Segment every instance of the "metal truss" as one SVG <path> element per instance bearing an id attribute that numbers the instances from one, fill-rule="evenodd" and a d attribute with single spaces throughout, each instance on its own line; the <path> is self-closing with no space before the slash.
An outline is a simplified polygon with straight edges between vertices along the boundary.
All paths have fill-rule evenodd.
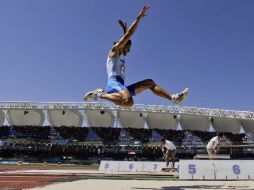
<path id="1" fill-rule="evenodd" d="M 175 106 L 153 105 L 148 105 L 136 104 L 129 108 L 124 108 L 119 106 L 115 106 L 114 104 L 103 102 L 85 102 L 87 103 L 79 102 L 0 102 L 0 110 L 18 110 L 16 109 L 27 110 L 102 110 L 121 111 L 125 111 L 123 110 L 130 111 L 150 113 L 168 113 L 182 115 L 182 114 L 199 116 L 216 117 L 228 118 L 243 119 L 254 120 L 254 112 L 244 111 L 225 110 L 221 109 L 200 108 L 194 107 L 183 107 Z"/>

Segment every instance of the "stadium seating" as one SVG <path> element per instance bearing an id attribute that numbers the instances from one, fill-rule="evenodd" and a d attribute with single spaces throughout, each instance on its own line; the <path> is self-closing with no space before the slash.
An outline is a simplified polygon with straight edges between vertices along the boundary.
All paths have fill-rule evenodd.
<path id="1" fill-rule="evenodd" d="M 162 156 L 162 153 L 158 143 L 161 137 L 164 137 L 169 140 L 174 142 L 178 146 L 177 155 L 178 158 L 193 158 L 195 150 L 191 148 L 197 143 L 202 146 L 201 149 L 205 150 L 205 146 L 210 139 L 216 135 L 216 132 L 209 132 L 193 130 L 183 130 L 161 129 L 156 128 L 152 129 L 144 128 L 124 128 L 102 127 L 79 127 L 63 126 L 59 127 L 43 126 L 2 126 L 0 129 L 0 141 L 4 142 L 0 148 L 1 153 L 1 157 L 11 158 L 39 159 L 39 160 L 55 158 L 72 157 L 77 159 L 94 160 L 94 158 L 120 159 L 121 160 L 130 158 L 127 153 L 131 151 L 136 152 L 135 159 L 146 160 L 160 160 Z M 226 132 L 223 132 L 223 144 L 234 145 L 241 145 L 249 140 L 253 143 L 253 135 L 239 134 L 234 134 Z M 249 152 L 245 153 L 236 149 L 238 151 L 233 151 L 235 157 L 242 155 L 253 157 L 253 153 Z"/>

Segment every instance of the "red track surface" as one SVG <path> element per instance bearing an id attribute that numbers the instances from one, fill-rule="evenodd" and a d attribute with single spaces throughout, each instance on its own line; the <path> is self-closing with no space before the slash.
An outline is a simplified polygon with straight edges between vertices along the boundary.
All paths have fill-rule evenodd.
<path id="1" fill-rule="evenodd" d="M 32 188 L 39 187 L 63 181 L 67 181 L 71 180 L 78 179 L 78 176 L 68 175 L 51 175 L 39 174 L 35 175 L 27 174 L 0 174 L 0 190 L 2 189 L 15 190 Z M 31 170 L 40 170 L 45 169 L 49 170 L 50 169 L 54 170 L 63 169 L 63 168 L 55 167 L 51 167 L 35 166 L 33 167 L 29 166 L 30 167 L 24 166 L 0 166 L 0 172 L 10 171 Z M 80 169 L 82 168 L 72 167 L 67 167 L 69 168 L 64 168 L 66 170 L 71 169 Z"/>
<path id="2" fill-rule="evenodd" d="M 68 177 L 54 176 L 36 176 L 16 175 L 7 176 L 5 175 L 0 175 L 0 189 L 6 189 L 10 190 L 12 189 L 14 190 L 32 188 L 36 187 L 43 186 L 55 183 L 55 180 L 58 179 L 63 179 Z"/>

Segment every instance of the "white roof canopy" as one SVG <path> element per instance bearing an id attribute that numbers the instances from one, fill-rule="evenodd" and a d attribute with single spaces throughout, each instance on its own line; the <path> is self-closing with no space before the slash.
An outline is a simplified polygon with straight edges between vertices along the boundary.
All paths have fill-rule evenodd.
<path id="1" fill-rule="evenodd" d="M 209 117 L 205 116 L 190 115 L 186 115 L 184 114 L 180 116 L 180 122 L 182 129 L 193 130 L 208 131 L 210 126 L 210 124 Z"/>
<path id="2" fill-rule="evenodd" d="M 0 126 L 2 126 L 5 120 L 5 115 L 4 111 L 0 110 Z"/>
<path id="3" fill-rule="evenodd" d="M 86 119 L 87 117 L 87 122 L 89 127 L 113 127 L 114 125 L 114 117 L 113 113 L 109 110 L 85 110 L 84 112 L 85 114 Z"/>
<path id="4" fill-rule="evenodd" d="M 44 112 L 47 112 L 47 119 L 51 126 L 72 126 L 81 127 L 84 119 L 87 121 L 88 126 L 99 127 L 112 127 L 118 125 L 121 127 L 144 128 L 145 123 L 146 121 L 149 128 L 176 129 L 179 121 L 183 129 L 197 130 L 201 130 L 205 131 L 209 129 L 209 118 L 215 131 L 222 132 L 240 133 L 239 132 L 242 125 L 246 132 L 254 132 L 254 112 L 204 108 L 188 107 L 183 107 L 155 105 L 134 105 L 130 108 L 125 108 L 113 105 L 112 103 L 75 102 L 0 102 L 0 124 L 5 122 L 5 115 L 3 111 L 7 110 L 6 114 L 7 120 L 10 125 L 25 125 L 42 126 L 45 122 L 45 117 Z"/>
<path id="5" fill-rule="evenodd" d="M 7 118 L 10 125 L 23 126 L 27 125 L 36 126 L 42 126 L 45 118 L 45 116 L 42 110 L 25 110 L 27 109 L 20 110 L 16 110 L 12 109 L 14 110 L 8 110 L 7 113 Z"/>
<path id="6" fill-rule="evenodd" d="M 225 132 L 238 133 L 240 132 L 241 124 L 237 119 L 231 118 L 222 118 L 214 117 L 211 119 L 211 123 L 216 132 Z"/>
<path id="7" fill-rule="evenodd" d="M 169 129 L 173 129 L 174 130 L 176 129 L 178 124 L 177 115 L 173 114 L 165 113 L 148 113 L 147 118 L 147 124 L 149 128 Z"/>
<path id="8" fill-rule="evenodd" d="M 118 115 L 119 121 L 120 126 L 124 128 L 144 128 L 145 120 L 144 116 L 142 112 L 128 111 L 118 111 Z"/>
<path id="9" fill-rule="evenodd" d="M 83 117 L 81 113 L 77 110 L 48 110 L 47 112 L 48 120 L 51 126 L 55 126 L 57 127 L 64 126 L 68 126 L 81 127 L 83 122 Z"/>
<path id="10" fill-rule="evenodd" d="M 247 120 L 242 120 L 240 121 L 245 132 L 248 133 L 253 133 L 254 131 L 254 120 L 249 120 L 245 119 Z"/>

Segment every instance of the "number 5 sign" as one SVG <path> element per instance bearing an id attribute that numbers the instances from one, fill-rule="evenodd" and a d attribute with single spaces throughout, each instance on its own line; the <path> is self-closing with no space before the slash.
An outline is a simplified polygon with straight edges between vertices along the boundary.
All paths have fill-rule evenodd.
<path id="1" fill-rule="evenodd" d="M 206 179 L 210 179 L 217 180 L 215 179 L 226 180 L 236 180 L 240 179 L 249 180 L 254 179 L 254 161 L 246 160 L 180 160 L 179 180 L 180 179 L 200 179 L 204 180 Z"/>

